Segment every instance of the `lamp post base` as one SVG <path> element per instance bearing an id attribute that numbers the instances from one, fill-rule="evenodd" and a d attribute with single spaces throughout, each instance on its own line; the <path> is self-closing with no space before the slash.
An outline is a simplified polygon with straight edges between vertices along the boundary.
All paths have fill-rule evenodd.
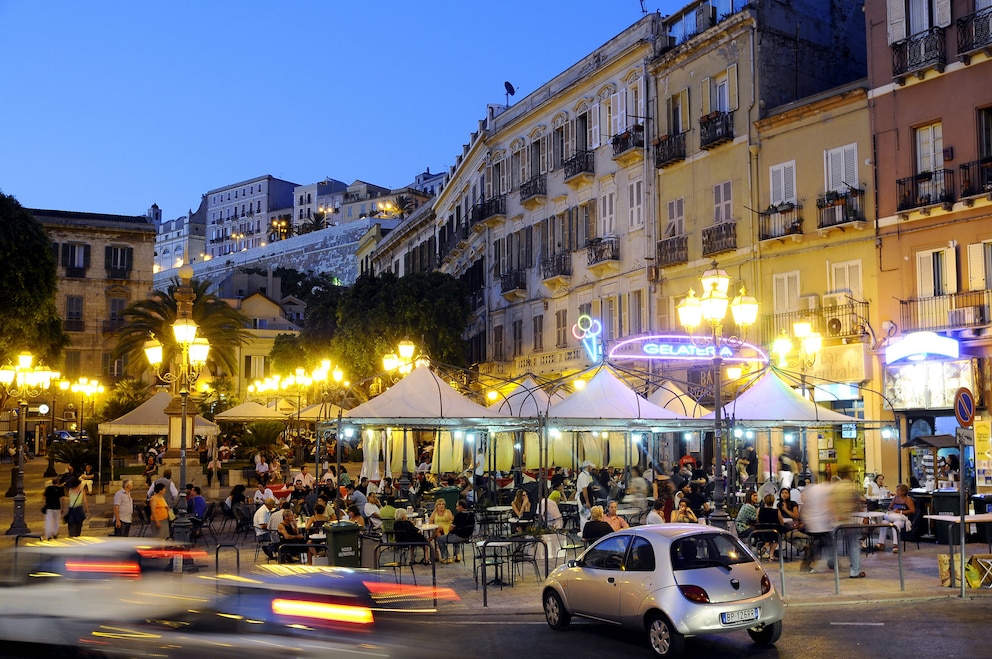
<path id="1" fill-rule="evenodd" d="M 48 455 L 48 466 L 46 470 L 43 475 L 44 477 L 49 478 L 55 477 L 59 475 L 55 468 L 55 458 L 49 450 Z"/>
<path id="2" fill-rule="evenodd" d="M 32 533 L 26 525 L 24 514 L 25 510 L 25 496 L 23 492 L 19 492 L 13 497 L 14 505 L 14 510 L 13 519 L 11 525 L 5 533 L 7 535 L 26 535 Z"/>
<path id="3" fill-rule="evenodd" d="M 709 525 L 725 530 L 729 530 L 731 519 L 724 508 L 719 508 L 709 515 Z"/>

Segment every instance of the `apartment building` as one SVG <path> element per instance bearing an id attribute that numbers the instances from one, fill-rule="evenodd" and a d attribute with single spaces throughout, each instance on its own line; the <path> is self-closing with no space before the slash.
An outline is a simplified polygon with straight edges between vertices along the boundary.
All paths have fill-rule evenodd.
<path id="1" fill-rule="evenodd" d="M 131 303 L 146 299 L 152 290 L 153 267 L 156 232 L 154 224 L 145 216 L 128 216 L 52 210 L 27 209 L 47 230 L 57 256 L 58 272 L 57 306 L 63 319 L 63 327 L 71 338 L 71 344 L 64 352 L 60 372 L 68 379 L 83 377 L 99 379 L 105 386 L 124 376 L 126 364 L 124 358 L 113 360 L 112 353 L 117 341 L 117 333 L 123 325 L 123 312 Z"/>
<path id="2" fill-rule="evenodd" d="M 206 193 L 207 253 L 213 258 L 250 248 L 257 247 L 292 234 L 295 183 L 266 175 L 212 190 Z"/>
<path id="3" fill-rule="evenodd" d="M 294 204 L 292 225 L 293 229 L 290 235 L 310 231 L 319 225 L 327 226 L 340 220 L 340 211 L 348 185 L 335 179 L 327 178 L 322 181 L 305 185 L 297 186 L 293 194 Z M 315 216 L 319 221 L 314 221 Z"/>
<path id="4" fill-rule="evenodd" d="M 891 0 L 867 2 L 868 70 L 878 212 L 878 276 L 880 316 L 895 340 L 919 337 L 919 332 L 932 332 L 923 354 L 889 354 L 885 360 L 885 390 L 897 413 L 904 437 L 953 433 L 957 425 L 952 409 L 954 392 L 961 386 L 972 388 L 982 409 L 988 405 L 992 310 L 992 106 L 992 0 Z M 952 338 L 946 353 L 936 348 Z"/>
<path id="5" fill-rule="evenodd" d="M 190 263 L 200 262 L 207 258 L 206 245 L 206 213 L 202 199 L 198 211 L 167 221 L 161 221 L 161 211 L 155 203 L 149 211 L 148 216 L 156 226 L 157 230 L 154 259 L 154 273 L 180 267 L 188 259 Z"/>

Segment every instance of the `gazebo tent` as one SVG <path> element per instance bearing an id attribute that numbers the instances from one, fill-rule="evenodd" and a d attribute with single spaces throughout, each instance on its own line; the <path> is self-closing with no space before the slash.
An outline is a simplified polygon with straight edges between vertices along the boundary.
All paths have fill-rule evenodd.
<path id="1" fill-rule="evenodd" d="M 215 415 L 215 421 L 236 422 L 277 421 L 284 421 L 288 420 L 288 416 L 277 411 L 273 410 L 253 401 L 248 401 L 237 406 L 219 413 Z"/>
<path id="2" fill-rule="evenodd" d="M 648 401 L 684 417 L 699 418 L 711 412 L 686 393 L 677 385 L 667 379 L 659 388 L 646 397 Z"/>
<path id="3" fill-rule="evenodd" d="M 295 413 L 291 415 L 294 419 L 299 418 L 299 420 L 310 423 L 319 421 L 336 419 L 341 408 L 332 404 L 317 403 L 301 409 L 298 415 Z"/>
<path id="4" fill-rule="evenodd" d="M 552 403 L 560 402 L 566 398 L 557 392 L 550 395 L 543 390 L 532 378 L 528 376 L 514 385 L 512 389 L 501 398 L 489 406 L 492 409 L 519 417 L 535 418 L 546 415 L 548 410 Z"/>
<path id="5" fill-rule="evenodd" d="M 768 370 L 747 385 L 745 391 L 723 406 L 722 415 L 724 419 L 747 422 L 752 427 L 778 427 L 788 424 L 801 424 L 809 426 L 821 426 L 845 423 L 865 423 L 863 420 L 832 411 L 809 400 L 798 393 L 773 370 Z M 714 413 L 712 412 L 701 418 L 714 419 Z"/>
<path id="6" fill-rule="evenodd" d="M 672 422 L 684 420 L 685 416 L 677 414 L 650 402 L 627 386 L 609 369 L 601 368 L 583 388 L 562 401 L 554 404 L 548 410 L 549 423 L 561 428 L 587 429 L 592 428 L 626 428 L 632 425 L 647 426 L 657 426 L 661 422 Z"/>
<path id="7" fill-rule="evenodd" d="M 167 436 L 169 432 L 169 418 L 164 411 L 172 399 L 172 394 L 165 391 L 160 391 L 132 411 L 114 420 L 99 424 L 99 433 L 105 435 Z M 216 436 L 220 430 L 217 425 L 197 415 L 194 419 L 194 434 L 206 436 Z"/>

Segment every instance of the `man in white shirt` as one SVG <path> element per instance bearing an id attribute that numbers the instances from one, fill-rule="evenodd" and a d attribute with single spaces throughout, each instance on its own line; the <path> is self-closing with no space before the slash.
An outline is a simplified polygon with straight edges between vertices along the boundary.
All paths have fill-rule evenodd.
<path id="1" fill-rule="evenodd" d="M 316 482 L 316 480 L 314 476 L 308 472 L 308 466 L 303 465 L 299 474 L 296 476 L 295 481 L 297 484 L 309 489 L 313 488 Z"/>
<path id="2" fill-rule="evenodd" d="M 271 489 L 265 486 L 264 484 L 260 482 L 253 496 L 253 502 L 256 504 L 262 504 L 268 499 L 275 499 L 274 495 Z"/>
<path id="3" fill-rule="evenodd" d="M 378 495 L 374 492 L 370 492 L 367 497 L 367 501 L 365 504 L 363 513 L 365 517 L 372 525 L 376 529 L 382 529 L 382 525 L 383 523 L 380 515 L 380 511 Z"/>
<path id="4" fill-rule="evenodd" d="M 591 499 L 591 494 L 588 490 L 593 478 L 590 471 L 594 464 L 587 460 L 582 463 L 580 471 L 576 479 L 576 500 L 579 505 L 579 513 L 580 533 L 590 517 L 590 510 L 594 502 Z"/>
<path id="5" fill-rule="evenodd" d="M 256 477 L 260 485 L 265 485 L 268 481 L 270 476 L 269 472 L 270 468 L 266 461 L 264 456 L 259 456 L 260 459 L 256 465 Z"/>
<path id="6" fill-rule="evenodd" d="M 126 479 L 122 481 L 121 489 L 116 492 L 113 499 L 114 527 L 114 536 L 128 537 L 132 521 L 133 509 L 133 501 L 130 494 L 132 487 L 132 479 Z"/>
<path id="7" fill-rule="evenodd" d="M 253 518 L 253 527 L 256 533 L 256 540 L 260 542 L 264 539 L 271 539 L 270 530 L 268 525 L 271 514 L 276 506 L 276 502 L 274 498 L 270 497 L 258 508 Z M 271 559 L 274 555 L 267 543 L 262 548 L 267 557 Z"/>

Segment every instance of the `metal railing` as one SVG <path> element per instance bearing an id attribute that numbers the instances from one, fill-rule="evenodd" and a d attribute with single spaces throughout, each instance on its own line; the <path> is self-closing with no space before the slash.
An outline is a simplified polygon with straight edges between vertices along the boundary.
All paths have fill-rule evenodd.
<path id="1" fill-rule="evenodd" d="M 619 238 L 614 237 L 612 238 L 603 238 L 589 245 L 587 253 L 588 257 L 587 265 L 591 266 L 607 261 L 620 260 L 620 245 Z"/>
<path id="2" fill-rule="evenodd" d="M 761 341 L 770 343 L 784 332 L 791 333 L 794 322 L 803 321 L 810 322 L 813 330 L 818 332 L 825 337 L 836 337 L 840 338 L 858 336 L 863 332 L 863 325 L 869 314 L 869 302 L 849 300 L 843 304 L 830 306 L 823 306 L 813 309 L 792 311 L 766 315 L 759 318 L 758 327 Z"/>
<path id="3" fill-rule="evenodd" d="M 951 204 L 956 200 L 954 172 L 950 169 L 941 169 L 932 171 L 920 172 L 913 176 L 897 180 L 898 211 L 905 211 L 917 208 L 940 204 Z"/>
<path id="4" fill-rule="evenodd" d="M 733 122 L 733 112 L 715 111 L 706 116 L 700 120 L 700 148 L 705 150 L 717 146 L 734 138 Z"/>
<path id="5" fill-rule="evenodd" d="M 989 308 L 992 303 L 992 290 L 977 290 L 910 300 L 900 301 L 900 326 L 906 331 L 961 329 L 987 326 L 990 322 Z"/>
<path id="6" fill-rule="evenodd" d="M 658 266 L 666 266 L 687 263 L 688 259 L 688 236 L 684 234 L 667 238 L 657 241 L 656 246 L 656 258 Z"/>
<path id="7" fill-rule="evenodd" d="M 526 290 L 526 271 L 522 269 L 518 269 L 503 273 L 500 278 L 501 293 L 505 293 L 516 290 Z"/>
<path id="8" fill-rule="evenodd" d="M 564 180 L 567 181 L 572 178 L 581 174 L 595 174 L 595 151 L 578 151 L 577 154 L 564 162 Z"/>
<path id="9" fill-rule="evenodd" d="M 505 215 L 506 211 L 506 199 L 505 194 L 482 201 L 473 207 L 470 219 L 470 225 L 475 225 L 490 218 L 497 216 Z"/>
<path id="10" fill-rule="evenodd" d="M 655 164 L 656 168 L 662 168 L 670 164 L 680 161 L 685 160 L 686 154 L 686 132 L 661 138 L 655 148 Z"/>
<path id="11" fill-rule="evenodd" d="M 899 78 L 907 74 L 929 68 L 936 67 L 941 71 L 946 63 L 945 29 L 940 27 L 934 27 L 892 44 L 893 76 Z"/>
<path id="12" fill-rule="evenodd" d="M 736 221 L 730 221 L 713 225 L 702 229 L 702 256 L 708 256 L 722 252 L 733 250 L 737 248 L 736 233 Z"/>
<path id="13" fill-rule="evenodd" d="M 992 46 L 992 6 L 956 20 L 958 49 L 958 54 L 964 54 Z"/>
<path id="14" fill-rule="evenodd" d="M 860 534 L 861 530 L 880 528 L 892 528 L 894 536 L 894 546 L 898 547 L 900 542 L 900 530 L 896 525 L 886 522 L 881 523 L 871 523 L 867 524 L 861 523 L 843 524 L 836 527 L 832 530 L 833 552 L 833 567 L 835 583 L 835 594 L 839 594 L 840 590 L 839 587 L 840 581 L 839 577 L 840 569 L 837 550 L 839 534 L 857 530 Z M 902 552 L 897 553 L 899 569 L 900 590 L 905 592 L 905 583 L 903 567 Z"/>
<path id="15" fill-rule="evenodd" d="M 842 225 L 846 223 L 865 220 L 864 205 L 864 190 L 852 188 L 845 192 L 830 191 L 817 198 L 818 219 L 817 228 L 824 228 Z"/>
<path id="16" fill-rule="evenodd" d="M 961 181 L 961 197 L 968 197 L 983 194 L 992 194 L 992 157 L 986 157 L 979 160 L 963 164 L 959 166 Z"/>
<path id="17" fill-rule="evenodd" d="M 571 253 L 567 252 L 563 252 L 541 259 L 541 265 L 542 279 L 547 280 L 555 277 L 572 275 L 572 262 Z"/>
<path id="18" fill-rule="evenodd" d="M 546 184 L 547 178 L 545 174 L 540 174 L 522 183 L 520 187 L 520 198 L 522 202 L 538 196 L 546 196 Z"/>
<path id="19" fill-rule="evenodd" d="M 759 214 L 759 240 L 766 240 L 779 238 L 789 235 L 799 235 L 803 233 L 802 224 L 803 220 L 802 213 L 802 205 L 790 203 L 780 205 L 776 208 Z"/>
<path id="20" fill-rule="evenodd" d="M 639 130 L 632 128 L 626 130 L 613 136 L 611 140 L 614 158 L 615 157 L 633 149 L 644 147 L 644 133 L 643 127 Z"/>

